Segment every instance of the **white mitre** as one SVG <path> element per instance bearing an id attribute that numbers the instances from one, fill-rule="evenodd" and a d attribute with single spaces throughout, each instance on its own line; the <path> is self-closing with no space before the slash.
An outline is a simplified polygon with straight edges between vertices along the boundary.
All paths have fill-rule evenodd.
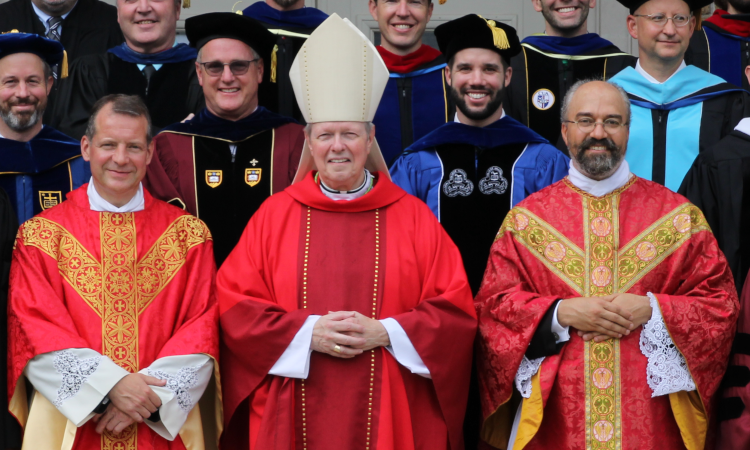
<path id="1" fill-rule="evenodd" d="M 299 51 L 290 69 L 290 78 L 299 107 L 307 123 L 336 122 L 372 122 L 389 78 L 388 69 L 375 47 L 366 36 L 347 19 L 343 19 L 334 13 L 313 32 Z M 389 176 L 387 167 L 376 140 L 371 147 L 366 167 L 370 171 L 378 171 Z M 301 160 L 294 182 L 301 181 L 308 172 L 316 169 L 306 141 Z"/>

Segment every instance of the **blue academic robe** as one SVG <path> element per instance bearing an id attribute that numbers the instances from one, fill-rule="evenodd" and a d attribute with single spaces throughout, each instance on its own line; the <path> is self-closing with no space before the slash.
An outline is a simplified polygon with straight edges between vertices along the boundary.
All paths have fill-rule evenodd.
<path id="1" fill-rule="evenodd" d="M 12 207 L 17 216 L 19 225 L 35 215 L 62 202 L 68 192 L 76 189 L 90 180 L 91 175 L 89 164 L 81 156 L 80 143 L 47 125 L 29 143 L 0 138 L 0 152 L 3 156 L 0 160 L 0 185 L 7 193 Z"/>
<path id="2" fill-rule="evenodd" d="M 632 172 L 637 176 L 657 182 L 676 192 L 696 157 L 703 150 L 710 147 L 732 131 L 741 118 L 747 115 L 750 104 L 749 94 L 718 77 L 693 66 L 687 66 L 662 84 L 651 83 L 633 68 L 627 68 L 614 77 L 610 81 L 619 85 L 627 91 L 631 100 L 630 133 L 626 156 Z"/>
<path id="3" fill-rule="evenodd" d="M 454 122 L 445 124 L 412 145 L 399 157 L 391 169 L 392 180 L 409 193 L 423 200 L 430 208 L 460 249 L 473 292 L 478 289 L 494 237 L 508 211 L 527 196 L 563 178 L 568 174 L 569 158 L 549 144 L 547 140 L 509 116 L 505 117 L 488 126 L 481 128 Z"/>
<path id="4" fill-rule="evenodd" d="M 750 62 L 750 37 L 745 37 L 734 35 L 710 22 L 703 22 L 701 30 L 696 30 L 691 38 L 689 48 L 685 56 L 686 63 L 692 64 L 717 76 L 734 85 L 748 89 L 750 85 L 744 73 L 744 69 Z"/>

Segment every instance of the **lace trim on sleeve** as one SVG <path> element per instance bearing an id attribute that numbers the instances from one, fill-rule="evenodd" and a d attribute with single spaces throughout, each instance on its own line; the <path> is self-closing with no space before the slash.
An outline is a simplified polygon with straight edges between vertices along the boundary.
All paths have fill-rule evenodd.
<path id="1" fill-rule="evenodd" d="M 166 388 L 172 391 L 177 398 L 179 407 L 184 411 L 190 411 L 195 404 L 188 390 L 198 385 L 198 378 L 197 374 L 200 366 L 195 367 L 183 367 L 175 374 L 170 374 L 161 370 L 148 370 L 148 374 L 153 377 L 167 381 Z"/>
<path id="2" fill-rule="evenodd" d="M 640 337 L 640 348 L 643 355 L 647 357 L 648 361 L 646 370 L 647 374 L 647 382 L 652 391 L 652 397 L 660 396 L 681 391 L 691 391 L 697 389 L 691 376 L 685 359 L 676 347 L 669 334 L 661 313 L 656 297 L 650 291 L 648 295 L 652 309 L 652 317 L 643 327 Z"/>
<path id="3" fill-rule="evenodd" d="M 538 371 L 545 357 L 541 357 L 536 359 L 530 360 L 524 355 L 515 378 L 515 386 L 521 394 L 523 398 L 530 398 L 532 387 L 531 379 Z"/>
<path id="4" fill-rule="evenodd" d="M 90 376 L 98 369 L 102 356 L 100 355 L 95 357 L 83 359 L 78 358 L 70 351 L 64 350 L 56 353 L 53 361 L 53 365 L 57 372 L 62 375 L 62 380 L 61 385 L 57 392 L 57 396 L 53 403 L 55 407 L 59 408 L 64 402 L 77 394 Z"/>

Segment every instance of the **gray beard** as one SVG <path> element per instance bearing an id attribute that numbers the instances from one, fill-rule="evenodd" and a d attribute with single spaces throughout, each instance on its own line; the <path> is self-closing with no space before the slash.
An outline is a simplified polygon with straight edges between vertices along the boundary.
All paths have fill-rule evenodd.
<path id="1" fill-rule="evenodd" d="M 28 130 L 36 125 L 42 117 L 43 112 L 37 109 L 29 116 L 20 116 L 8 111 L 0 109 L 0 117 L 10 129 L 16 132 L 23 132 Z"/>
<path id="2" fill-rule="evenodd" d="M 606 154 L 588 155 L 584 152 L 580 153 L 575 157 L 583 173 L 596 177 L 609 173 L 615 169 L 621 160 L 621 153 L 618 151 L 611 151 Z"/>

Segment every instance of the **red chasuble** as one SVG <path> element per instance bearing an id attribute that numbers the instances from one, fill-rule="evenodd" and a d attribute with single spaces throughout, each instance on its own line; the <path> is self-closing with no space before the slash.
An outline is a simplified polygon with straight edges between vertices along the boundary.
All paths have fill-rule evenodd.
<path id="1" fill-rule="evenodd" d="M 323 194 L 310 173 L 305 180 L 268 199 L 250 221 L 240 241 L 219 272 L 217 281 L 222 333 L 222 379 L 225 395 L 225 419 L 224 448 L 276 450 L 305 449 L 463 449 L 462 424 L 467 400 L 472 349 L 477 325 L 471 295 L 459 252 L 425 204 L 377 173 L 373 191 L 353 201 L 333 201 Z M 399 364 L 385 348 L 378 348 L 348 360 L 313 352 L 306 381 L 267 375 L 309 315 L 354 309 L 375 319 L 394 318 L 400 323 L 432 375 L 432 380 L 414 374 Z"/>
<path id="2" fill-rule="evenodd" d="M 213 290 L 215 269 L 210 232 L 201 221 L 179 209 L 154 199 L 144 190 L 145 210 L 133 213 L 111 213 L 90 211 L 86 184 L 67 195 L 69 200 L 25 222 L 19 230 L 11 270 L 8 319 L 9 325 L 9 397 L 13 396 L 10 409 L 23 425 L 27 422 L 23 370 L 30 359 L 41 354 L 71 348 L 90 348 L 105 355 L 130 372 L 136 372 L 151 365 L 156 359 L 168 356 L 204 353 L 216 359 L 218 352 L 218 311 Z M 189 441 L 197 437 L 193 433 L 183 444 L 185 426 L 174 442 L 168 442 L 144 424 L 133 425 L 118 435 L 95 433 L 96 424 L 91 420 L 75 431 L 74 449 L 143 450 L 185 449 Z M 52 407 L 50 423 L 66 419 Z M 35 416 L 36 402 L 28 415 Z M 203 417 L 205 424 L 214 417 Z M 25 440 L 38 438 L 26 436 Z"/>
<path id="3" fill-rule="evenodd" d="M 703 449 L 710 423 L 714 420 L 712 404 L 726 367 L 738 313 L 738 303 L 732 275 L 701 212 L 684 198 L 652 182 L 634 177 L 623 187 L 604 197 L 593 197 L 574 187 L 567 178 L 527 198 L 508 214 L 492 247 L 485 277 L 476 301 L 482 339 L 478 358 L 484 418 L 483 439 L 499 448 L 505 449 L 518 402 L 512 399 L 514 377 L 539 322 L 556 299 L 602 296 L 614 293 L 655 294 L 672 342 L 685 358 L 697 390 L 653 397 L 646 377 L 647 359 L 638 347 L 642 326 L 623 339 L 586 343 L 574 332 L 559 354 L 545 358 L 538 373 L 532 379 L 531 397 L 525 400 L 514 449 Z"/>

